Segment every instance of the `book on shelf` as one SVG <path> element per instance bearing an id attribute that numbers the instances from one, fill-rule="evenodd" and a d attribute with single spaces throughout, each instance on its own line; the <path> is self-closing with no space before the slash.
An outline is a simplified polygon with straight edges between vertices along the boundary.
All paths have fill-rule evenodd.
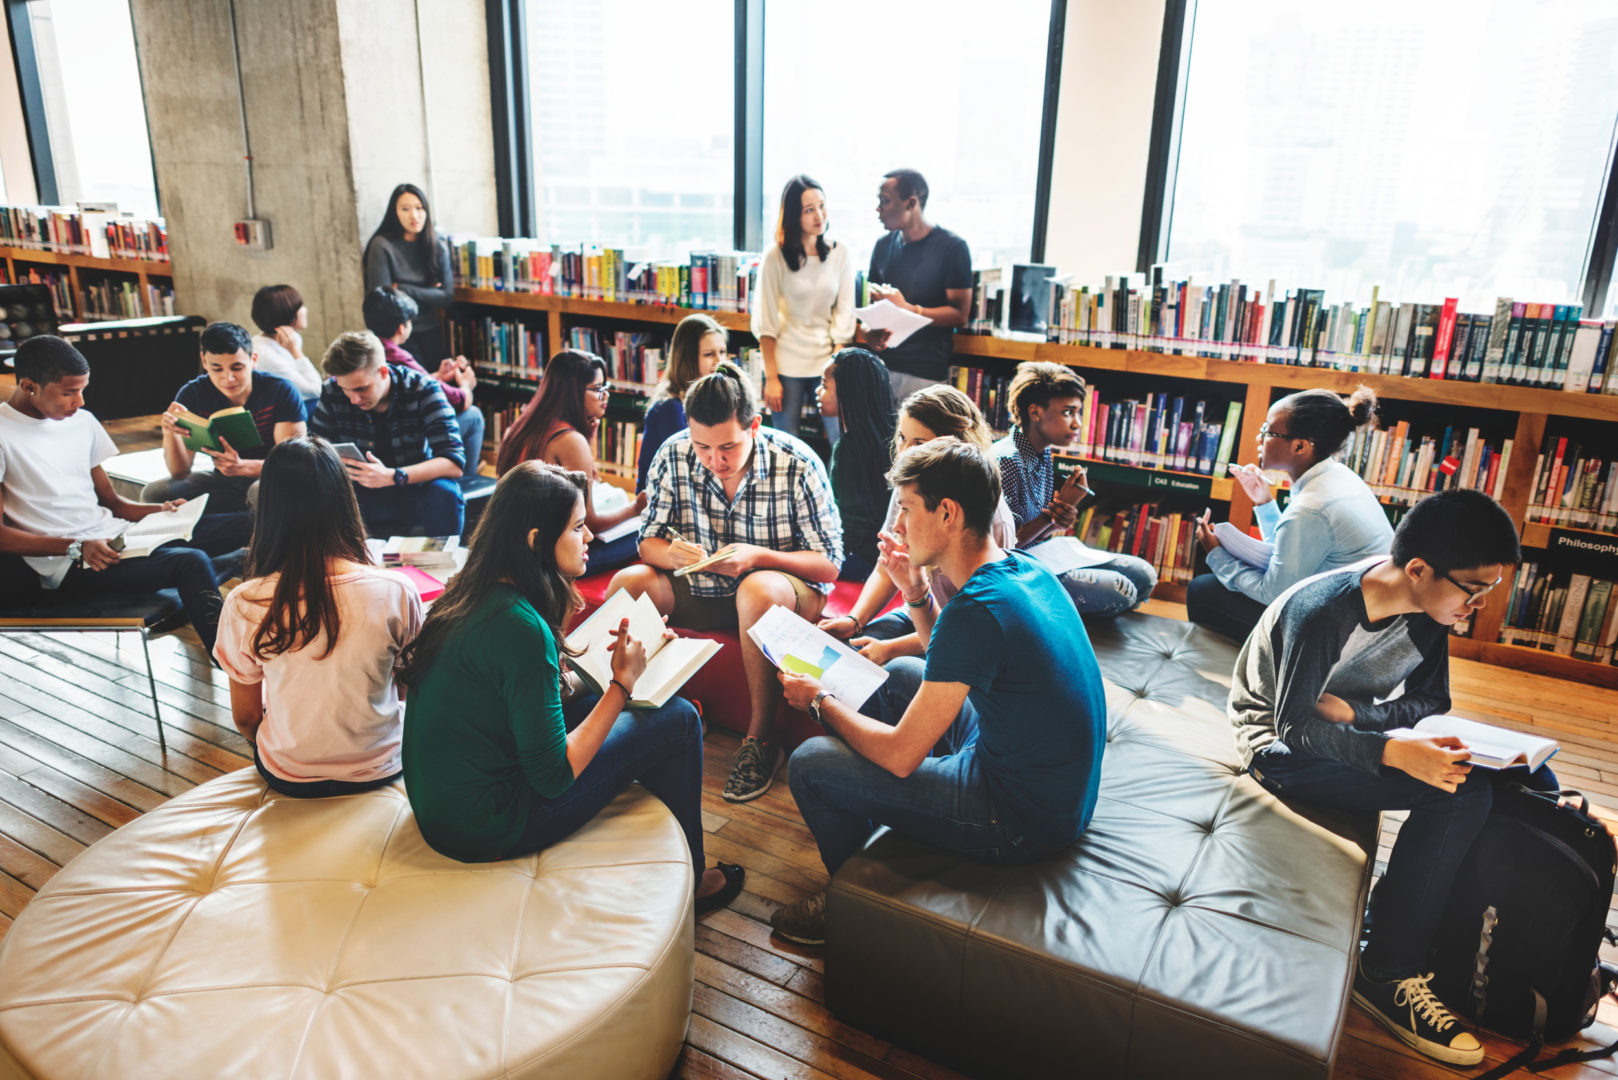
<path id="1" fill-rule="evenodd" d="M 538 380 L 547 357 L 543 329 L 531 321 L 513 318 L 507 319 L 457 312 L 447 323 L 447 344 L 452 355 L 464 355 L 478 372 L 505 377 Z"/>
<path id="2" fill-rule="evenodd" d="M 598 424 L 591 444 L 595 459 L 600 464 L 614 466 L 617 473 L 633 476 L 636 468 L 642 431 L 642 422 L 638 420 L 603 418 Z"/>
<path id="3" fill-rule="evenodd" d="M 223 442 L 228 442 L 231 449 L 238 452 L 258 447 L 263 443 L 252 414 L 243 406 L 234 406 L 218 410 L 205 417 L 183 409 L 174 415 L 174 422 L 188 433 L 183 438 L 184 446 L 193 451 L 224 452 Z"/>
<path id="4" fill-rule="evenodd" d="M 1501 643 L 1528 647 L 1601 664 L 1612 664 L 1618 631 L 1618 588 L 1611 579 L 1561 570 L 1543 561 L 1526 561 L 1515 571 L 1505 617 L 1498 639 Z"/>
<path id="5" fill-rule="evenodd" d="M 575 326 L 568 329 L 567 346 L 601 356 L 606 363 L 608 378 L 619 384 L 635 384 L 641 386 L 654 386 L 661 377 L 667 342 L 668 333 L 612 331 L 585 326 Z"/>
<path id="6" fill-rule="evenodd" d="M 1092 504 L 1081 509 L 1072 534 L 1090 548 L 1115 554 L 1127 554 L 1141 558 L 1154 566 L 1160 582 L 1182 584 L 1190 581 L 1195 572 L 1198 547 L 1195 536 L 1195 525 L 1198 513 L 1168 509 L 1156 503 L 1149 502 L 1112 508 Z"/>
<path id="7" fill-rule="evenodd" d="M 1456 488 L 1480 490 L 1499 500 L 1503 494 L 1514 441 L 1510 438 L 1491 440 L 1474 427 L 1445 426 L 1440 433 L 1420 434 L 1413 432 L 1411 422 L 1402 420 L 1380 429 L 1360 428 L 1351 433 L 1340 455 L 1346 465 L 1361 476 L 1383 503 L 1407 507 L 1431 492 Z"/>
<path id="8" fill-rule="evenodd" d="M 1390 734 L 1403 737 L 1422 736 L 1452 736 L 1460 740 L 1470 754 L 1468 763 L 1495 770 L 1524 766 L 1531 770 L 1537 769 L 1558 752 L 1560 744 L 1554 739 L 1445 714 L 1424 717 L 1411 728 L 1394 729 Z"/>
<path id="9" fill-rule="evenodd" d="M 644 645 L 648 663 L 630 691 L 629 709 L 661 708 L 720 648 L 720 643 L 708 639 L 664 636 L 665 625 L 653 602 L 645 595 L 632 599 L 627 591 L 620 589 L 565 638 L 569 647 L 581 652 L 565 661 L 598 694 L 604 693 L 613 679 L 610 647 L 616 640 L 613 634 L 625 618 L 629 619 L 629 633 Z"/>
<path id="10" fill-rule="evenodd" d="M 0 206 L 0 245 L 104 258 L 163 261 L 168 259 L 166 229 L 162 218 L 147 218 L 101 209 L 91 209 L 85 203 L 78 208 L 54 206 Z"/>
<path id="11" fill-rule="evenodd" d="M 1546 436 L 1537 460 L 1526 517 L 1528 521 L 1608 532 L 1618 529 L 1618 486 L 1615 482 L 1613 453 L 1606 444 L 1597 452 L 1567 437 L 1551 434 Z"/>

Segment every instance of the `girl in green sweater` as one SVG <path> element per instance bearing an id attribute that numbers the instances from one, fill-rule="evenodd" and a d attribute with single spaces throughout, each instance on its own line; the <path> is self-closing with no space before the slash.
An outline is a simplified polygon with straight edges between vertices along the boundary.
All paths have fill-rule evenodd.
<path id="1" fill-rule="evenodd" d="M 573 675 L 563 675 L 564 624 L 583 604 L 572 582 L 586 572 L 591 535 L 585 524 L 584 475 L 528 460 L 503 476 L 474 534 L 467 564 L 450 582 L 403 658 L 400 680 L 411 689 L 402 755 L 406 788 L 422 835 L 436 851 L 466 862 L 506 859 L 536 852 L 571 835 L 636 779 L 670 808 L 686 834 L 697 876 L 697 913 L 724 907 L 742 890 L 743 868 L 722 863 L 705 873 L 701 819 L 702 737 L 698 714 L 678 696 L 654 711 L 625 711 L 629 691 L 646 666 L 645 647 L 620 623 L 612 661 L 613 679 L 602 697 L 580 693 Z"/>

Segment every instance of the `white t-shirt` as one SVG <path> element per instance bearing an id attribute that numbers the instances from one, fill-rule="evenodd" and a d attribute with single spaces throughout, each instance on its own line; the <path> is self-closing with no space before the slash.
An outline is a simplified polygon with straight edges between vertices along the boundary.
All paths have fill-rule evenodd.
<path id="1" fill-rule="evenodd" d="M 318 397 L 322 390 L 324 378 L 307 357 L 299 358 L 283 347 L 274 338 L 264 335 L 255 335 L 252 340 L 257 357 L 256 370 L 283 377 L 292 383 L 303 398 Z M 298 339 L 301 349 L 301 340 L 296 331 L 291 331 Z"/>
<path id="2" fill-rule="evenodd" d="M 108 539 L 121 535 L 130 525 L 97 501 L 91 470 L 117 454 L 116 445 L 92 413 L 82 408 L 64 420 L 34 419 L 12 408 L 8 403 L 0 403 L 0 494 L 3 498 L 5 522 L 14 528 L 37 535 L 71 539 Z M 56 589 L 70 568 L 70 560 L 63 555 L 25 557 L 25 562 L 40 575 L 45 588 Z"/>
<path id="3" fill-rule="evenodd" d="M 775 356 L 778 375 L 794 377 L 818 377 L 833 353 L 853 339 L 855 331 L 854 300 L 854 270 L 847 244 L 837 243 L 824 261 L 810 252 L 798 270 L 790 271 L 779 246 L 772 246 L 763 257 L 758 275 L 759 293 L 750 322 L 754 337 L 773 337 L 776 341 Z"/>
<path id="4" fill-rule="evenodd" d="M 231 680 L 245 684 L 265 683 L 265 711 L 257 742 L 260 761 L 273 775 L 292 782 L 327 780 L 363 782 L 391 775 L 401 769 L 403 707 L 393 677 L 399 651 L 415 637 L 423 621 L 422 605 L 414 585 L 402 573 L 369 567 L 330 578 L 340 620 L 337 645 L 327 656 L 325 632 L 301 649 L 260 660 L 252 653 L 252 640 L 264 618 L 278 575 L 248 580 L 224 600 L 214 654 Z"/>

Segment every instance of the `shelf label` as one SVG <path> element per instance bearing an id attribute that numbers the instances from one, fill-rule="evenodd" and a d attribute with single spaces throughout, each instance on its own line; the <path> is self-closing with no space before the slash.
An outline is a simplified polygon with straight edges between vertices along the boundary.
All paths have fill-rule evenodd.
<path id="1" fill-rule="evenodd" d="M 1068 455 L 1052 455 L 1058 488 L 1079 464 L 1084 464 L 1092 487 L 1099 483 L 1137 487 L 1179 494 L 1188 494 L 1206 498 L 1211 495 L 1212 478 L 1103 462 L 1087 461 Z"/>
<path id="2" fill-rule="evenodd" d="M 1547 555 L 1554 557 L 1557 568 L 1610 580 L 1618 577 L 1618 536 L 1606 536 L 1583 532 L 1552 528 L 1545 546 Z"/>

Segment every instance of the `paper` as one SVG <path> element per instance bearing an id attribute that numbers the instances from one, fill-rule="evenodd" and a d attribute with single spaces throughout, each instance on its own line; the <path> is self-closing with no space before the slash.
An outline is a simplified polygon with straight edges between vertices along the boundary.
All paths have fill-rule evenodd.
<path id="1" fill-rule="evenodd" d="M 1230 554 L 1242 562 L 1262 572 L 1267 571 L 1274 548 L 1272 543 L 1252 537 L 1229 522 L 1220 522 L 1214 526 L 1214 532 L 1222 547 Z"/>
<path id="2" fill-rule="evenodd" d="M 603 544 L 612 542 L 626 536 L 638 533 L 644 520 L 637 515 L 595 534 L 595 540 Z"/>
<path id="3" fill-rule="evenodd" d="M 932 324 L 932 320 L 915 312 L 900 308 L 891 302 L 884 299 L 866 307 L 854 309 L 856 317 L 871 328 L 889 330 L 890 336 L 884 348 L 893 348 L 901 344 L 917 331 Z"/>
<path id="4" fill-rule="evenodd" d="M 732 551 L 732 545 L 726 545 L 714 553 L 694 563 L 672 570 L 673 577 L 683 577 L 694 572 L 698 572 L 726 559 Z"/>
<path id="5" fill-rule="evenodd" d="M 817 680 L 828 693 L 852 709 L 859 709 L 888 678 L 887 671 L 781 605 L 770 608 L 747 632 L 768 659 L 779 669 L 808 676 Z"/>
<path id="6" fill-rule="evenodd" d="M 1059 537 L 1038 544 L 1026 550 L 1054 573 L 1060 575 L 1072 570 L 1100 565 L 1116 558 L 1116 553 L 1102 549 L 1092 548 L 1073 538 Z"/>
<path id="7" fill-rule="evenodd" d="M 1408 737 L 1412 735 L 1453 736 L 1459 739 L 1471 754 L 1471 763 L 1491 769 L 1501 769 L 1521 765 L 1536 769 L 1559 751 L 1559 745 L 1555 740 L 1445 714 L 1423 718 L 1411 729 L 1398 729 L 1390 734 Z"/>
<path id="8" fill-rule="evenodd" d="M 208 494 L 203 495 L 188 500 L 174 511 L 153 513 L 130 525 L 121 536 L 124 545 L 120 552 L 121 559 L 146 556 L 163 544 L 178 540 L 191 540 L 196 524 L 206 509 Z"/>

